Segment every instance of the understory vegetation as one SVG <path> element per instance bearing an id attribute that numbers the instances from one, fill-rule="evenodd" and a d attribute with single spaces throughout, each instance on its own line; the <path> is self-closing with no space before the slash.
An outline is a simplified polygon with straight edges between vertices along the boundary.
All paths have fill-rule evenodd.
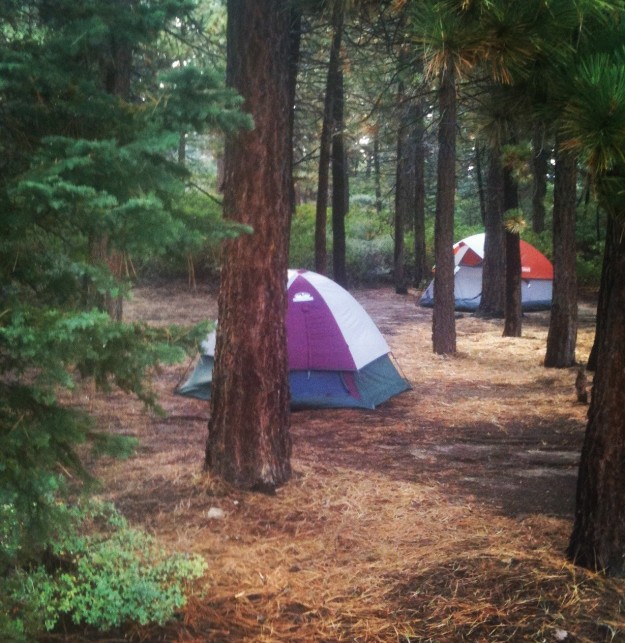
<path id="1" fill-rule="evenodd" d="M 353 200 L 346 222 L 346 262 L 348 279 L 351 285 L 385 283 L 391 279 L 394 253 L 392 215 L 388 209 L 377 215 L 374 206 L 357 197 Z M 219 272 L 219 246 L 212 238 L 203 243 L 198 243 L 191 252 L 168 255 L 167 260 L 161 259 L 142 263 L 137 276 L 139 280 L 175 277 L 192 277 L 205 283 L 217 284 Z M 580 208 L 577 243 L 579 248 L 577 264 L 579 286 L 589 290 L 596 290 L 600 280 L 603 248 L 602 230 L 597 231 L 595 217 L 601 218 L 601 214 L 589 213 Z M 294 268 L 315 269 L 314 245 L 315 229 L 314 203 L 307 202 L 298 206 L 292 221 L 290 248 L 290 265 Z M 550 258 L 553 254 L 551 229 L 538 233 L 526 228 L 521 237 Z M 456 240 L 483 231 L 483 224 L 470 221 L 476 217 L 467 217 L 469 221 L 464 221 L 460 212 L 455 226 Z M 431 215 L 426 221 L 426 241 L 427 263 L 432 269 L 434 262 L 433 253 L 434 221 Z M 407 252 L 404 269 L 411 275 L 414 263 L 414 253 Z M 413 230 L 406 230 L 406 248 L 411 248 L 414 241 Z M 327 241 L 328 253 L 332 253 L 332 235 L 328 232 Z M 420 288 L 426 284 L 422 283 L 413 285 Z M 210 226 L 210 218 L 204 223 Z"/>
<path id="2" fill-rule="evenodd" d="M 98 630 L 109 631 L 132 624 L 143 626 L 151 623 L 162 624 L 172 619 L 185 604 L 190 587 L 208 569 L 205 560 L 199 556 L 172 553 L 143 531 L 131 527 L 113 506 L 91 501 L 70 506 L 59 504 L 55 523 L 58 527 L 53 537 L 48 540 L 43 561 L 33 560 L 29 565 L 13 568 L 0 579 L 0 636 L 4 641 L 32 640 L 44 631 L 71 630 L 73 626 L 85 626 Z M 18 516 L 5 504 L 1 517 L 2 541 L 18 547 Z"/>

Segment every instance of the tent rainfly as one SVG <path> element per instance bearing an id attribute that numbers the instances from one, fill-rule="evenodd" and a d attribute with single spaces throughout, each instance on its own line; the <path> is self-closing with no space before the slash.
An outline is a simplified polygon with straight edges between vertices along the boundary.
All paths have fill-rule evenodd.
<path id="1" fill-rule="evenodd" d="M 454 291 L 456 311 L 477 311 L 481 298 L 482 286 L 482 268 L 484 253 L 484 232 L 464 238 L 453 246 L 455 266 Z M 526 312 L 550 309 L 552 298 L 553 268 L 551 263 L 543 254 L 530 244 L 521 239 L 521 286 L 522 310 Z M 431 281 L 418 302 L 421 306 L 432 307 L 434 302 L 434 281 Z"/>
<path id="2" fill-rule="evenodd" d="M 391 397 L 411 388 L 409 384 L 399 373 L 390 356 L 390 348 L 374 322 L 353 296 L 329 278 L 307 270 L 289 270 L 287 283 L 288 305 L 286 317 L 291 405 L 292 409 L 313 408 L 374 408 Z M 180 394 L 203 399 L 210 399 L 214 358 L 215 336 L 214 331 L 202 345 L 203 353 L 193 372 L 186 382 L 175 391 Z"/>

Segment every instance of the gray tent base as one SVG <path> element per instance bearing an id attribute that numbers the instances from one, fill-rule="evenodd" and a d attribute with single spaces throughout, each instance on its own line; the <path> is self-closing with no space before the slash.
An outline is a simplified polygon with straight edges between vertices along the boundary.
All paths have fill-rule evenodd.
<path id="1" fill-rule="evenodd" d="M 463 266 L 455 274 L 454 283 L 455 311 L 475 312 L 480 306 L 482 290 L 482 266 L 472 267 Z M 550 310 L 552 298 L 552 281 L 547 279 L 521 279 L 521 296 L 523 312 L 532 312 Z M 419 305 L 423 307 L 434 307 L 434 284 L 432 280 L 419 300 Z"/>
<path id="2" fill-rule="evenodd" d="M 316 408 L 359 408 L 372 409 L 392 397 L 412 388 L 407 380 L 401 376 L 388 355 L 383 355 L 356 372 L 318 371 L 290 371 L 289 380 L 292 410 Z M 204 400 L 210 400 L 214 360 L 212 356 L 201 355 L 196 367 L 186 382 L 174 390 L 177 394 Z"/>
<path id="3" fill-rule="evenodd" d="M 457 312 L 477 312 L 481 299 L 481 294 L 471 299 L 462 299 L 456 298 L 454 307 Z M 523 301 L 522 303 L 522 312 L 534 312 L 547 311 L 551 309 L 551 300 Z M 433 308 L 434 304 L 433 298 L 424 294 L 419 301 L 419 306 L 427 308 Z"/>

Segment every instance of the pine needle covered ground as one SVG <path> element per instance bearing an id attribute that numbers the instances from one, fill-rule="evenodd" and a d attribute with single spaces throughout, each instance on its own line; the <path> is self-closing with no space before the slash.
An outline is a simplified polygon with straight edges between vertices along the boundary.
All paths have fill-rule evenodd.
<path id="1" fill-rule="evenodd" d="M 401 368 L 415 388 L 373 411 L 331 410 L 296 412 L 292 417 L 294 479 L 274 496 L 238 492 L 202 472 L 208 413 L 207 404 L 171 394 L 187 365 L 165 369 L 156 379 L 167 418 L 148 415 L 138 405 L 116 394 L 83 399 L 107 429 L 138 436 L 141 446 L 129 462 L 101 461 L 97 472 L 103 482 L 102 496 L 114 501 L 123 514 L 173 548 L 205 555 L 210 570 L 177 622 L 163 628 L 119 633 L 139 640 L 251 642 L 342 641 L 375 642 L 404 641 L 557 641 L 576 642 L 625 641 L 624 584 L 572 567 L 563 556 L 572 524 L 576 475 L 588 408 L 577 403 L 574 386 L 576 369 L 547 370 L 542 367 L 548 324 L 546 312 L 524 316 L 522 339 L 501 338 L 502 322 L 479 320 L 467 315 L 457 320 L 458 355 L 440 358 L 431 352 L 431 311 L 417 307 L 417 292 L 401 297 L 388 288 L 354 292 L 384 333 Z M 127 316 L 152 323 L 189 322 L 216 315 L 215 293 L 175 285 L 138 289 Z M 593 305 L 581 305 L 578 360 L 585 361 L 593 339 Z"/>

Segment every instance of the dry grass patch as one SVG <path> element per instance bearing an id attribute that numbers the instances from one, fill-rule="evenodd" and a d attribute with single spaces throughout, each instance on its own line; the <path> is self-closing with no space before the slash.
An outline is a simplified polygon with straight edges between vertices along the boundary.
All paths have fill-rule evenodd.
<path id="1" fill-rule="evenodd" d="M 294 478 L 273 496 L 240 492 L 202 472 L 208 405 L 170 394 L 185 367 L 165 369 L 156 380 L 168 418 L 148 416 L 135 404 L 117 395 L 90 401 L 105 427 L 139 436 L 142 445 L 130 461 L 98 464 L 104 494 L 130 518 L 175 548 L 203 554 L 211 569 L 179 621 L 166 628 L 133 633 L 148 640 L 289 642 L 302 641 L 575 641 L 592 642 L 625 640 L 622 584 L 572 567 L 563 556 L 571 526 L 578 456 L 584 431 L 586 408 L 575 403 L 575 369 L 545 370 L 542 366 L 548 318 L 544 313 L 524 318 L 524 338 L 502 339 L 500 321 L 458 318 L 458 356 L 443 358 L 431 353 L 431 312 L 416 307 L 416 292 L 401 298 L 388 289 L 355 292 L 385 334 L 402 369 L 415 388 L 373 411 L 306 411 L 292 415 Z M 195 295 L 176 286 L 138 290 L 128 314 L 160 323 L 198 319 L 198 311 L 215 312 L 214 298 L 208 290 Z M 592 314 L 583 308 L 578 354 L 584 360 L 592 343 Z"/>

